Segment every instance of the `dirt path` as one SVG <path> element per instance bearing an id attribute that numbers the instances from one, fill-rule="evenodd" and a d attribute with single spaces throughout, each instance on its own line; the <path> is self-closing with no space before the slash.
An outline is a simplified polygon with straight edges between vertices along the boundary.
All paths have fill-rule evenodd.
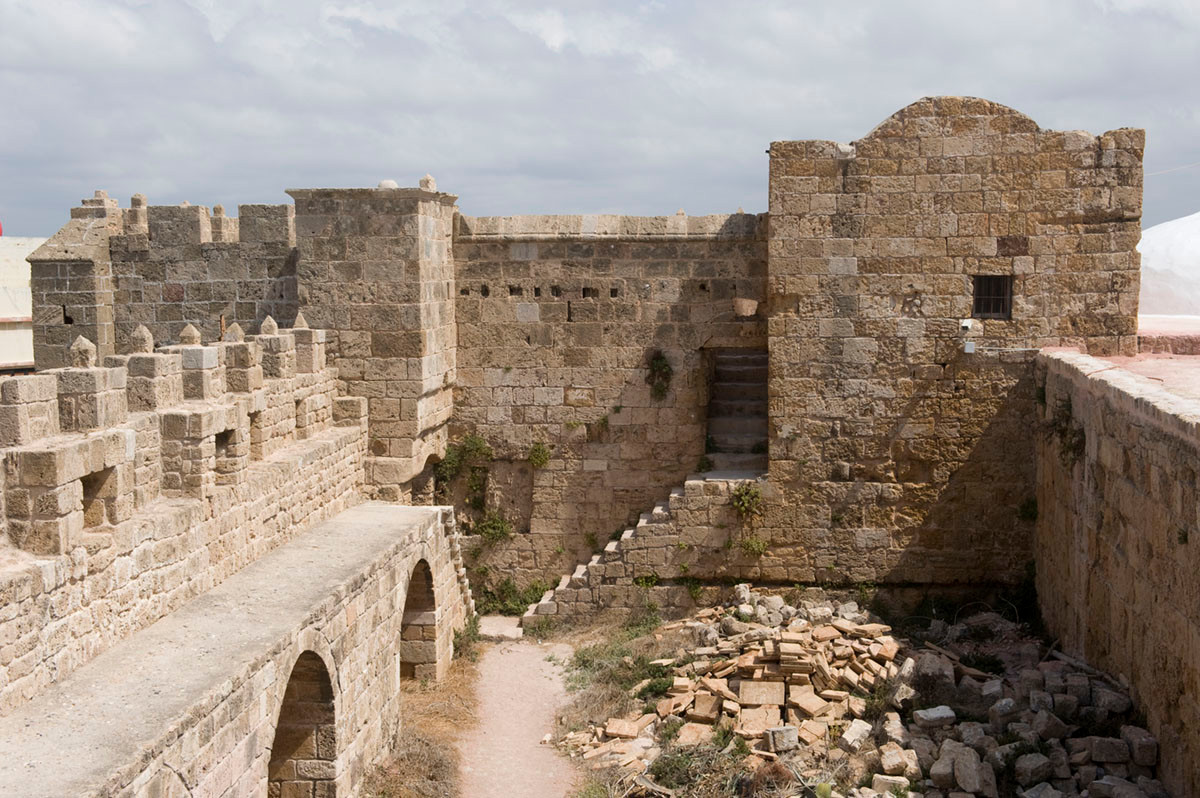
<path id="1" fill-rule="evenodd" d="M 542 737 L 553 730 L 554 710 L 566 701 L 561 667 L 547 659 L 552 653 L 558 662 L 571 656 L 572 648 L 564 644 L 543 644 L 522 640 L 501 642 L 487 648 L 479 662 L 477 725 L 460 739 L 462 795 L 466 798 L 559 798 L 569 795 L 575 780 L 575 772 L 571 765 L 550 746 L 541 744 Z"/>

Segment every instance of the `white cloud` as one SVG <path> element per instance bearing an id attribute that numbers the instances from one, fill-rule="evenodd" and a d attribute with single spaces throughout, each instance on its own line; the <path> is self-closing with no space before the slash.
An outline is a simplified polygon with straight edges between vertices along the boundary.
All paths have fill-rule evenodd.
<path id="1" fill-rule="evenodd" d="M 793 137 L 852 140 L 919 95 L 945 93 L 981 95 L 1012 105 L 1047 127 L 1105 129 L 1126 125 L 1148 127 L 1147 171 L 1200 160 L 1199 5 L 1192 0 L 1028 0 L 974 5 L 967 16 L 958 0 L 809 5 L 779 0 L 732 5 L 709 0 L 694 3 L 496 0 L 396 2 L 389 0 L 5 0 L 0 11 L 0 93 L 6 104 L 0 127 L 0 216 L 11 233 L 48 234 L 66 219 L 68 207 L 101 186 L 122 197 L 144 190 L 153 202 L 284 202 L 283 188 L 308 185 L 372 185 L 385 176 L 410 184 L 430 170 L 468 213 L 623 211 L 637 213 L 761 210 L 766 206 L 766 145 Z M 1147 222 L 1188 214 L 1200 204 L 1200 173 L 1184 171 L 1147 180 Z"/>

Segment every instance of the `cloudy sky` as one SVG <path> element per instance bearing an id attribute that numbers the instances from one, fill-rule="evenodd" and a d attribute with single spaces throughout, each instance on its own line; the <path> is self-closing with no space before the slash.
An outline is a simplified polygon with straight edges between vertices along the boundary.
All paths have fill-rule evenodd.
<path id="1" fill-rule="evenodd" d="M 287 202 L 287 187 L 372 186 L 385 177 L 411 186 L 427 171 L 472 215 L 551 212 L 703 213 L 766 209 L 766 146 L 771 140 L 814 138 L 851 141 L 909 101 L 931 94 L 978 95 L 1010 105 L 1050 128 L 1102 131 L 1123 126 L 1147 127 L 1145 224 L 1200 211 L 1200 164 L 1200 141 L 1200 0 L 857 0 L 853 2 L 667 2 L 469 0 L 0 0 L 0 218 L 8 235 L 50 235 L 67 218 L 70 207 L 99 187 L 127 203 L 131 193 L 144 192 L 152 204 L 222 204 Z"/>

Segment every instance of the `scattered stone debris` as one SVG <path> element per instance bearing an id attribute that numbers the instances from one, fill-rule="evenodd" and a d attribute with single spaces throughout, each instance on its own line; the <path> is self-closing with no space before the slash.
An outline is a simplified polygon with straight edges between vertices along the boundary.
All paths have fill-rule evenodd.
<path id="1" fill-rule="evenodd" d="M 664 667 L 667 677 L 636 684 L 630 694 L 644 696 L 660 682 L 666 693 L 638 711 L 564 736 L 558 744 L 595 769 L 615 768 L 626 777 L 630 796 L 679 795 L 653 781 L 654 763 L 667 752 L 715 743 L 727 754 L 744 751 L 743 768 L 748 774 L 769 774 L 774 789 L 782 783 L 794 790 L 770 794 L 866 798 L 896 796 L 935 798 L 1170 798 L 1155 777 L 1158 741 L 1130 718 L 1133 703 L 1120 687 L 1086 665 L 1039 646 L 1019 626 L 994 613 L 981 613 L 953 625 L 937 624 L 930 630 L 941 642 L 907 640 L 851 602 L 836 602 L 814 588 L 794 605 L 741 584 L 727 606 L 702 609 L 689 619 L 666 624 L 659 631 L 689 629 L 697 646 L 651 664 Z M 982 640 L 1004 656 L 982 655 Z M 993 665 L 994 674 L 971 666 L 969 662 Z"/>

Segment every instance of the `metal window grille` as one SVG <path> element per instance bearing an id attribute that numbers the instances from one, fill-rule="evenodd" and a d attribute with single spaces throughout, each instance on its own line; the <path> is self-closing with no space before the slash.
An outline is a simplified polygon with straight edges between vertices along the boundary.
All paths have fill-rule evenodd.
<path id="1" fill-rule="evenodd" d="M 1011 319 L 1013 290 L 1013 276 L 1003 276 L 979 275 L 974 277 L 973 317 L 987 319 Z"/>

